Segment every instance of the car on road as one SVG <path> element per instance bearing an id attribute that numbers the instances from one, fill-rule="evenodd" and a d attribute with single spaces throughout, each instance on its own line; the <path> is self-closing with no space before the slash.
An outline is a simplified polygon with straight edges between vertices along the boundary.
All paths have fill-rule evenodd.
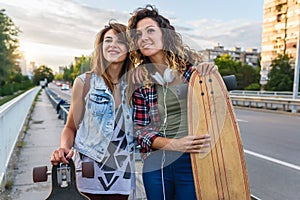
<path id="1" fill-rule="evenodd" d="M 62 90 L 69 90 L 69 85 L 65 84 L 62 84 L 61 89 Z"/>

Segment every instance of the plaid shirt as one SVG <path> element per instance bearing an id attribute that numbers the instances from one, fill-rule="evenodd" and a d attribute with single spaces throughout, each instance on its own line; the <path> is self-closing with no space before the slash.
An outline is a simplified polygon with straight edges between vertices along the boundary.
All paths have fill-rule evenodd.
<path id="1" fill-rule="evenodd" d="M 160 126 L 160 117 L 158 109 L 158 97 L 156 88 L 156 84 L 153 83 L 150 88 L 140 87 L 134 91 L 133 98 L 133 112 L 134 128 L 134 132 L 137 137 L 137 141 L 141 148 L 140 151 L 144 159 L 152 152 L 150 151 L 156 150 L 151 147 L 154 140 L 158 137 L 164 136 L 159 132 Z M 195 68 L 191 66 L 184 72 L 183 77 L 184 82 L 188 82 L 191 76 L 191 75 Z"/>

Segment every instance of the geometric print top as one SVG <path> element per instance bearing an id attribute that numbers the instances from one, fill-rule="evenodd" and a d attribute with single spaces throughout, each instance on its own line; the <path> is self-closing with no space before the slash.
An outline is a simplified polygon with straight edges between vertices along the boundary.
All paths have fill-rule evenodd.
<path id="1" fill-rule="evenodd" d="M 83 192 L 95 194 L 118 194 L 129 195 L 131 191 L 132 187 L 132 182 L 131 178 L 133 178 L 134 152 L 130 153 L 126 150 L 127 144 L 124 125 L 124 118 L 121 104 L 116 110 L 116 114 L 114 130 L 110 143 L 101 162 L 97 162 L 86 156 L 82 154 L 76 153 L 80 156 L 76 156 L 76 160 L 81 167 L 81 161 L 93 161 L 94 163 L 95 175 L 93 179 L 89 178 L 84 178 L 78 174 L 77 179 L 77 184 L 80 191 Z"/>

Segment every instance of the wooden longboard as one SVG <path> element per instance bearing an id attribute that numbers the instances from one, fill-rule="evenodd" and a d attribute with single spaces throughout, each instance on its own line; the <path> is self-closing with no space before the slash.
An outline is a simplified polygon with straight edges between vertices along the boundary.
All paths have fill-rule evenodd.
<path id="1" fill-rule="evenodd" d="M 218 71 L 205 76 L 201 77 L 196 73 L 193 73 L 189 83 L 188 98 L 188 122 L 190 135 L 197 135 L 210 134 L 211 138 L 210 148 L 203 153 L 197 154 L 191 154 L 192 165 L 195 185 L 198 200 L 241 200 L 250 199 L 250 191 L 246 166 L 240 133 L 233 107 L 226 87 Z"/>

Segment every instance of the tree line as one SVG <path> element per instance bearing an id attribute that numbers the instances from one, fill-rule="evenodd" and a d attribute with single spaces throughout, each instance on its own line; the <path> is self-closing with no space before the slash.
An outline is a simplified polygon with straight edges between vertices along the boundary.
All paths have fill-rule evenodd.
<path id="1" fill-rule="evenodd" d="M 224 55 L 216 58 L 215 63 L 219 68 L 218 68 L 221 75 L 228 75 L 232 74 L 236 75 L 237 83 L 237 89 L 242 90 L 261 90 L 260 79 L 260 70 L 261 68 L 259 64 L 257 68 L 254 68 L 248 64 L 243 64 L 239 61 L 234 60 L 230 55 Z M 264 90 L 271 91 L 293 91 L 294 74 L 294 70 L 292 64 L 292 59 L 287 55 L 281 55 L 279 54 L 271 63 L 270 67 L 271 69 L 268 75 L 268 83 L 264 86 Z"/>
<path id="2" fill-rule="evenodd" d="M 23 76 L 20 69 L 19 65 L 19 61 L 21 54 L 19 51 L 19 46 L 18 35 L 20 32 L 19 28 L 15 25 L 13 21 L 5 14 L 5 10 L 1 8 L 0 13 L 0 96 L 5 96 L 13 94 L 16 92 L 25 90 L 32 87 L 32 82 L 27 76 Z"/>

